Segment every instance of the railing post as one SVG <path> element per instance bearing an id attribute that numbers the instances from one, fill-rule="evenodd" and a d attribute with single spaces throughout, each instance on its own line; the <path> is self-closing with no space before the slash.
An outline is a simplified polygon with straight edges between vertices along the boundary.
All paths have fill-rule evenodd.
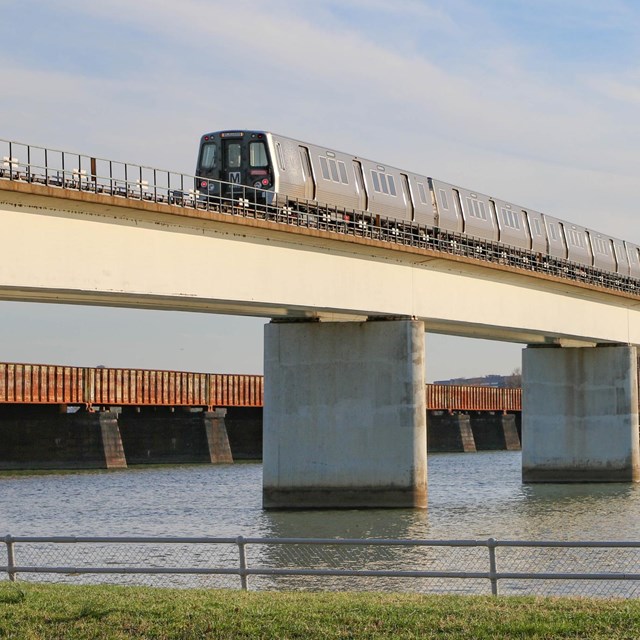
<path id="1" fill-rule="evenodd" d="M 496 551 L 497 542 L 494 538 L 490 538 L 487 542 L 489 553 L 489 559 L 490 569 L 489 574 L 490 578 L 492 595 L 497 597 L 498 593 L 498 585 L 496 565 Z"/>
<path id="2" fill-rule="evenodd" d="M 243 536 L 239 536 L 235 539 L 238 546 L 239 556 L 240 572 L 241 586 L 241 590 L 248 591 L 247 574 L 246 570 L 247 568 L 245 546 L 245 542 Z"/>
<path id="3" fill-rule="evenodd" d="M 14 582 L 16 581 L 16 571 L 14 570 L 15 566 L 15 557 L 14 542 L 11 535 L 7 535 L 4 540 L 7 546 L 7 562 L 9 581 Z"/>

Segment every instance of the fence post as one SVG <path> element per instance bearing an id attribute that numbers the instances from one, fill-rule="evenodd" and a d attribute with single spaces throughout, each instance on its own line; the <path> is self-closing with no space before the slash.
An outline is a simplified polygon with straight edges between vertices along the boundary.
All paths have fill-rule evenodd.
<path id="1" fill-rule="evenodd" d="M 494 538 L 490 538 L 487 542 L 489 553 L 489 557 L 490 569 L 489 576 L 490 578 L 492 595 L 497 597 L 498 593 L 498 586 L 496 564 L 496 551 L 497 542 Z"/>
<path id="2" fill-rule="evenodd" d="M 245 542 L 243 536 L 239 536 L 235 539 L 238 546 L 239 553 L 240 571 L 239 573 L 241 581 L 241 589 L 247 592 L 248 588 L 247 579 L 247 574 L 246 570 L 247 568 L 245 548 Z"/>
<path id="3" fill-rule="evenodd" d="M 16 582 L 16 571 L 14 570 L 15 566 L 15 559 L 14 542 L 11 535 L 7 535 L 5 538 L 5 542 L 7 546 L 7 563 L 9 580 L 12 582 Z"/>

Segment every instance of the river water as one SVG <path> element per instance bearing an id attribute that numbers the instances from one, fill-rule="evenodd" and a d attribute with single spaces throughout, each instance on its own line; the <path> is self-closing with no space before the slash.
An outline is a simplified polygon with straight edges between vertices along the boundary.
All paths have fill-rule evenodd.
<path id="1" fill-rule="evenodd" d="M 428 510 L 374 510 L 262 511 L 261 504 L 261 463 L 251 463 L 217 466 L 173 466 L 110 471 L 36 475 L 0 476 L 0 535 L 131 535 L 297 537 L 372 537 L 454 539 L 489 538 L 507 539 L 640 540 L 640 484 L 525 485 L 521 483 L 521 453 L 502 451 L 459 454 L 428 454 Z"/>
<path id="2" fill-rule="evenodd" d="M 262 464 L 253 462 L 219 466 L 206 465 L 174 466 L 107 471 L 0 476 L 0 536 L 158 536 L 288 538 L 368 538 L 462 540 L 495 538 L 501 540 L 640 540 L 640 484 L 526 485 L 521 484 L 521 453 L 504 451 L 460 454 L 428 454 L 429 498 L 427 510 L 356 510 L 263 511 L 261 507 Z M 487 549 L 412 548 L 345 548 L 308 556 L 309 546 L 294 557 L 290 548 L 252 546 L 249 566 L 283 567 L 336 566 L 358 569 L 365 568 L 488 571 Z M 113 549 L 113 545 L 63 545 L 64 551 L 43 546 L 29 550 L 19 543 L 16 550 L 22 565 L 96 566 L 121 565 L 134 566 L 238 566 L 238 548 L 230 544 L 225 552 L 210 545 L 176 545 Z M 500 548 L 499 571 L 588 572 L 605 571 L 638 573 L 639 550 L 517 550 Z M 526 593 L 640 597 L 640 582 L 593 581 L 578 584 L 559 581 L 514 581 L 500 580 L 500 593 Z M 251 588 L 286 588 L 379 589 L 381 584 L 340 578 L 320 584 L 312 578 L 251 576 Z M 487 594 L 488 580 L 464 581 L 457 579 L 422 579 L 408 583 L 392 577 L 385 589 Z M 238 587 L 238 576 L 156 576 L 156 583 L 149 576 L 98 576 L 99 580 L 180 586 Z M 22 574 L 19 579 L 78 580 L 78 576 Z M 0 565 L 6 563 L 6 549 L 0 549 Z"/>

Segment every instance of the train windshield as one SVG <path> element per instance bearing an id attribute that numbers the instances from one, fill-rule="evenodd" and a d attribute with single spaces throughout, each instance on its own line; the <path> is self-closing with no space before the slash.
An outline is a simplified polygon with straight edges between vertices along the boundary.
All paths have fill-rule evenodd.
<path id="1" fill-rule="evenodd" d="M 216 168 L 217 158 L 217 147 L 215 143 L 209 143 L 204 145 L 203 144 L 200 166 L 201 170 L 210 170 Z"/>
<path id="2" fill-rule="evenodd" d="M 250 166 L 256 168 L 260 168 L 267 167 L 269 163 L 265 146 L 263 142 L 250 142 Z"/>

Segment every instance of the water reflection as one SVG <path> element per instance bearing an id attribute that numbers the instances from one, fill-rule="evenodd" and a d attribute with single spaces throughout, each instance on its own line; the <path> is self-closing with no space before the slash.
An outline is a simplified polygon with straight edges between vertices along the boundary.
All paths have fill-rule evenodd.
<path id="1" fill-rule="evenodd" d="M 637 539 L 640 513 L 640 486 L 636 484 L 522 485 L 520 452 L 488 452 L 473 454 L 429 454 L 429 510 L 355 510 L 263 511 L 261 507 L 262 465 L 254 464 L 167 467 L 106 472 L 0 477 L 0 535 L 155 535 L 313 537 L 469 539 L 494 537 L 504 539 Z"/>

